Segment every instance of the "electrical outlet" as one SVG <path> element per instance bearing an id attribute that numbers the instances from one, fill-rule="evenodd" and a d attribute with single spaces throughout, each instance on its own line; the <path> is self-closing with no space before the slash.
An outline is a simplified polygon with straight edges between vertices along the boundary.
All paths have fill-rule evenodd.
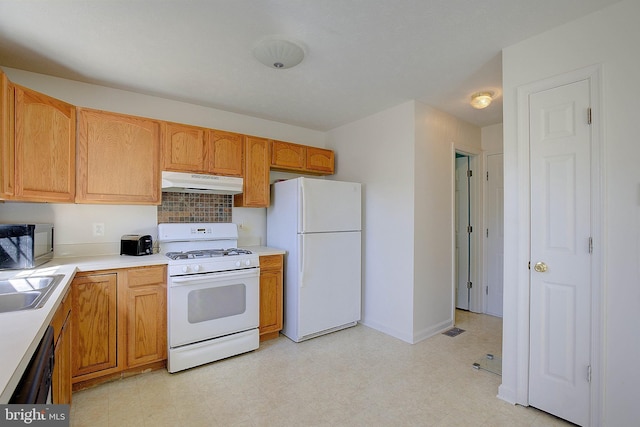
<path id="1" fill-rule="evenodd" d="M 93 223 L 93 236 L 104 236 L 105 230 L 105 228 L 104 223 Z"/>

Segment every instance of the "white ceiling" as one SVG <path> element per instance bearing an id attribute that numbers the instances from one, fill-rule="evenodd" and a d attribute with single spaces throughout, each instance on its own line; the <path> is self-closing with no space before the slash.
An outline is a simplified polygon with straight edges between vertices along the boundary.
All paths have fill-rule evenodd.
<path id="1" fill-rule="evenodd" d="M 501 49 L 549 29 L 602 8 L 619 0 L 199 0 L 102 0 L 0 0 L 0 65 L 163 97 L 325 131 L 414 98 L 477 125 L 484 126 L 502 122 Z M 302 64 L 290 69 L 269 69 L 251 56 L 252 47 L 261 37 L 279 35 L 302 44 L 307 52 Z M 497 93 L 495 103 L 485 110 L 473 110 L 468 103 L 471 93 L 487 89 Z"/>

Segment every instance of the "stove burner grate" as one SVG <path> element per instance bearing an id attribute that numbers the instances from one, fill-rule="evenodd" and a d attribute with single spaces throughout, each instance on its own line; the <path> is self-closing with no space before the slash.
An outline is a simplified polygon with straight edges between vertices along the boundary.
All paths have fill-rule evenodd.
<path id="1" fill-rule="evenodd" d="M 205 258 L 209 258 L 227 256 L 245 255 L 253 253 L 251 251 L 242 249 L 234 248 L 227 249 L 213 249 L 195 250 L 183 252 L 168 252 L 164 255 L 173 260 L 192 259 Z"/>

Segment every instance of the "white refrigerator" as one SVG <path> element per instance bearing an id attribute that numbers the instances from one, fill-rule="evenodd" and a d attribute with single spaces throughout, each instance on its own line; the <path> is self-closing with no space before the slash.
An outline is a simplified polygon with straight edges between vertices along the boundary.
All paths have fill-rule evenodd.
<path id="1" fill-rule="evenodd" d="M 273 183 L 271 190 L 271 204 L 267 211 L 267 246 L 286 250 L 284 274 L 283 334 L 297 342 L 355 325 L 361 318 L 361 184 L 357 183 L 305 178 L 297 178 Z"/>

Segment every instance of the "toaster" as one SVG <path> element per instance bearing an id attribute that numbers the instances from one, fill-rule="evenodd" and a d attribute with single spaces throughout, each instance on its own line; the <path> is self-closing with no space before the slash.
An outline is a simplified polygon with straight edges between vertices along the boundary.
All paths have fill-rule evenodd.
<path id="1" fill-rule="evenodd" d="M 134 256 L 149 255 L 153 253 L 153 244 L 151 235 L 145 235 L 129 234 L 121 236 L 121 246 L 120 255 L 130 255 Z"/>

